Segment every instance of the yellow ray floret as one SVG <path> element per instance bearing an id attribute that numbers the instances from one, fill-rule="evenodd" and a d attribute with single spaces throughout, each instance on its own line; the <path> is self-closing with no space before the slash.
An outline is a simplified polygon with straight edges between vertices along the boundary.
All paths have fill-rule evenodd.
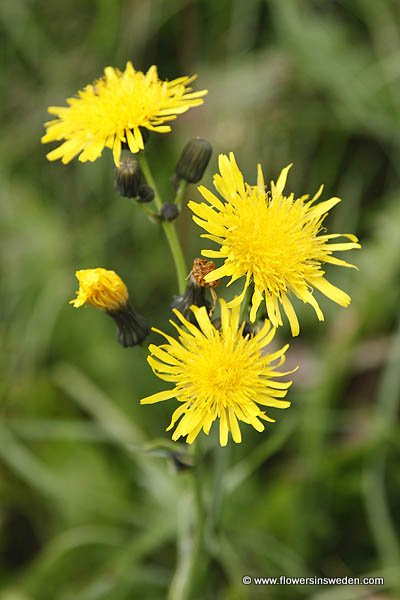
<path id="1" fill-rule="evenodd" d="M 242 277 L 246 277 L 242 294 L 231 302 L 230 307 L 239 304 L 252 281 L 254 288 L 251 305 L 250 319 L 254 322 L 260 305 L 264 301 L 269 318 L 275 327 L 282 325 L 281 307 L 288 318 L 293 336 L 298 335 L 300 329 L 296 313 L 292 305 L 291 296 L 295 296 L 313 307 L 320 322 L 325 318 L 313 294 L 314 288 L 342 306 L 349 306 L 350 296 L 327 281 L 323 267 L 324 263 L 356 268 L 343 260 L 333 256 L 333 252 L 360 248 L 357 238 L 351 234 L 324 234 L 323 222 L 331 208 L 341 201 L 337 197 L 315 204 L 322 193 L 323 185 L 310 200 L 308 195 L 296 198 L 293 193 L 284 196 L 284 190 L 290 165 L 283 169 L 276 183 L 272 181 L 269 192 L 265 187 L 263 173 L 259 164 L 257 185 L 250 185 L 245 182 L 234 156 L 231 152 L 229 156 L 219 155 L 219 174 L 214 175 L 214 186 L 224 201 L 202 185 L 198 188 L 206 202 L 197 203 L 190 200 L 188 205 L 194 214 L 193 220 L 208 233 L 201 236 L 210 239 L 221 247 L 217 250 L 203 250 L 201 254 L 210 258 L 223 260 L 223 265 L 213 271 L 205 278 L 208 282 L 227 276 L 231 278 L 227 285 Z M 332 239 L 341 237 L 349 241 L 329 243 Z"/>
<path id="2" fill-rule="evenodd" d="M 152 66 L 146 73 L 135 70 L 130 61 L 123 72 L 111 67 L 105 67 L 104 76 L 82 90 L 75 97 L 67 99 L 68 107 L 50 106 L 47 111 L 58 118 L 46 123 L 47 132 L 42 138 L 42 143 L 64 141 L 61 145 L 47 154 L 49 161 L 61 159 L 64 164 L 69 163 L 77 154 L 82 162 L 93 161 L 100 157 L 105 146 L 112 149 L 115 163 L 118 167 L 121 151 L 121 144 L 126 143 L 134 154 L 145 148 L 140 127 L 161 133 L 169 132 L 171 128 L 167 123 L 192 107 L 202 104 L 206 90 L 193 92 L 189 85 L 197 76 L 181 77 L 171 81 L 163 81 L 159 79 L 156 66 Z"/>
<path id="3" fill-rule="evenodd" d="M 275 335 L 275 330 L 267 320 L 254 336 L 243 336 L 243 324 L 239 325 L 240 306 L 229 308 L 221 298 L 221 328 L 217 330 L 211 322 L 205 307 L 191 307 L 199 327 L 186 320 L 178 310 L 174 311 L 182 325 L 178 325 L 171 321 L 180 336 L 178 340 L 156 329 L 168 342 L 159 346 L 150 345 L 148 361 L 154 373 L 161 379 L 174 384 L 172 389 L 156 393 L 141 400 L 141 404 L 150 404 L 176 397 L 181 404 L 174 412 L 168 430 L 172 429 L 179 420 L 172 437 L 173 441 L 185 435 L 190 445 L 202 430 L 208 434 L 214 421 L 219 420 L 219 436 L 221 447 L 227 444 L 229 431 L 235 443 L 241 443 L 240 421 L 251 425 L 258 431 L 264 431 L 263 421 L 274 422 L 260 407 L 287 408 L 291 402 L 283 400 L 291 383 L 274 380 L 289 373 L 277 372 L 276 368 L 284 363 L 287 346 L 268 354 L 265 350 Z"/>
<path id="4" fill-rule="evenodd" d="M 122 280 L 114 271 L 101 268 L 81 270 L 76 271 L 76 276 L 79 282 L 79 289 L 77 292 L 77 297 L 69 302 L 75 307 L 78 308 L 86 304 L 91 305 L 102 310 L 109 311 L 119 310 L 127 304 L 128 298 L 128 291 L 126 286 Z"/>

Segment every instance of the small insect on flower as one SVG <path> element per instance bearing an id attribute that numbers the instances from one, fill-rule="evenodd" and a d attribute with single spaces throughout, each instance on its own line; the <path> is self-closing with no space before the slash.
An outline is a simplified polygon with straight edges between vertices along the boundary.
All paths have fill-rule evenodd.
<path id="1" fill-rule="evenodd" d="M 57 119 L 45 123 L 47 132 L 42 138 L 42 143 L 64 141 L 61 145 L 47 154 L 47 158 L 51 161 L 61 159 L 65 165 L 78 155 L 81 162 L 93 161 L 100 157 L 105 147 L 112 149 L 115 165 L 119 166 L 122 145 L 127 145 L 132 153 L 136 153 L 144 148 L 144 134 L 146 130 L 162 133 L 170 132 L 171 128 L 167 123 L 191 108 L 202 104 L 207 90 L 193 92 L 189 84 L 195 80 L 196 76 L 185 76 L 169 81 L 163 81 L 159 79 L 156 66 L 152 66 L 146 73 L 136 71 L 132 63 L 128 61 L 124 72 L 109 66 L 105 68 L 103 77 L 78 92 L 77 96 L 67 99 L 68 107 L 50 106 L 47 111 Z"/>
<path id="2" fill-rule="evenodd" d="M 154 373 L 161 379 L 174 384 L 172 389 L 159 392 L 142 399 L 141 404 L 150 404 L 174 398 L 181 404 L 173 414 L 168 431 L 180 420 L 172 436 L 173 441 L 185 436 L 190 445 L 202 430 L 208 434 L 214 421 L 219 420 L 219 436 L 221 447 L 227 444 L 229 431 L 235 443 L 241 443 L 240 421 L 250 425 L 260 432 L 264 430 L 263 421 L 274 422 L 260 407 L 287 408 L 291 403 L 283 399 L 292 383 L 276 381 L 276 379 L 293 372 L 279 372 L 275 369 L 284 363 L 287 345 L 271 353 L 265 351 L 275 334 L 275 330 L 267 320 L 255 335 L 243 336 L 244 323 L 240 324 L 240 307 L 228 308 L 224 300 L 220 299 L 221 315 L 221 328 L 215 329 L 205 307 L 192 307 L 198 326 L 192 325 L 178 310 L 174 311 L 180 322 L 179 326 L 171 320 L 179 335 L 178 340 L 154 328 L 168 342 L 158 346 L 150 344 L 148 361 Z"/>
<path id="3" fill-rule="evenodd" d="M 128 300 L 128 289 L 120 277 L 113 271 L 99 268 L 76 271 L 76 276 L 79 282 L 79 289 L 76 297 L 69 302 L 76 308 L 86 305 L 90 305 L 103 311 L 113 319 L 117 326 L 117 338 L 119 343 L 125 347 L 134 346 L 141 343 L 147 336 L 150 330 L 146 320 L 133 309 Z"/>
<path id="4" fill-rule="evenodd" d="M 203 250 L 202 255 L 209 258 L 222 259 L 223 264 L 205 276 L 205 281 L 209 283 L 219 278 L 230 277 L 229 285 L 241 277 L 245 277 L 243 292 L 228 305 L 233 306 L 241 303 L 249 286 L 254 282 L 254 289 L 251 302 L 250 321 L 255 322 L 259 307 L 264 299 L 269 319 L 275 327 L 282 325 L 280 305 L 288 318 L 293 336 L 297 336 L 300 329 L 296 313 L 292 304 L 291 295 L 295 296 L 313 307 L 320 322 L 325 318 L 313 293 L 314 288 L 342 306 L 349 306 L 350 296 L 327 280 L 323 268 L 324 263 L 354 268 L 355 266 L 333 256 L 334 251 L 345 251 L 361 247 L 354 234 L 326 234 L 323 225 L 330 209 L 341 201 L 337 197 L 315 204 L 322 193 L 323 185 L 310 200 L 308 195 L 295 198 L 295 194 L 284 195 L 284 189 L 290 165 L 283 169 L 276 183 L 272 181 L 270 191 L 266 191 L 261 166 L 258 166 L 257 186 L 246 183 L 232 153 L 219 156 L 219 174 L 214 175 L 214 185 L 224 202 L 204 186 L 198 188 L 207 203 L 190 201 L 188 205 L 194 214 L 193 220 L 207 232 L 200 237 L 208 238 L 220 246 L 219 250 Z M 333 238 L 348 238 L 346 242 L 328 244 Z"/>
<path id="5" fill-rule="evenodd" d="M 205 280 L 206 274 L 207 275 L 217 268 L 214 262 L 199 258 L 195 258 L 193 264 L 191 274 L 191 278 L 196 282 L 198 286 L 204 288 L 209 288 L 213 302 L 210 312 L 210 317 L 214 312 L 216 307 L 217 299 L 217 295 L 214 288 L 218 286 L 220 281 L 218 279 L 208 282 Z"/>

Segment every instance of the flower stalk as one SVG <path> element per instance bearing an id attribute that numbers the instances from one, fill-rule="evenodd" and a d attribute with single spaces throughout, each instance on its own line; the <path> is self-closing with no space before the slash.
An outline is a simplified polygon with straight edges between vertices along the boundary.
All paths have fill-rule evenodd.
<path id="1" fill-rule="evenodd" d="M 173 222 L 166 221 L 162 221 L 161 225 L 162 225 L 174 262 L 177 277 L 179 293 L 183 294 L 186 284 L 187 269 L 186 264 L 182 250 L 177 234 L 175 226 Z M 159 212 L 162 208 L 163 204 L 155 181 L 153 176 L 146 156 L 144 152 L 139 152 L 138 157 L 142 172 L 147 182 L 154 189 L 154 203 Z"/>
<path id="2" fill-rule="evenodd" d="M 180 210 L 185 195 L 188 184 L 188 182 L 184 180 L 180 180 L 176 193 L 175 199 L 174 201 L 175 203 L 178 207 Z"/>

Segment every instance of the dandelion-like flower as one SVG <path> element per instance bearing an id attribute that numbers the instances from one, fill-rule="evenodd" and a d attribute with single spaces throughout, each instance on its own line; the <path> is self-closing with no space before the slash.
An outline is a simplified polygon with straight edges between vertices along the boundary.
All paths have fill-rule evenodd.
<path id="1" fill-rule="evenodd" d="M 208 233 L 201 235 L 221 245 L 219 250 L 203 250 L 202 254 L 207 257 L 224 259 L 223 265 L 209 273 L 205 279 L 209 281 L 226 276 L 230 277 L 228 285 L 242 277 L 246 277 L 243 292 L 228 305 L 233 306 L 241 302 L 248 287 L 253 281 L 254 289 L 251 303 L 250 320 L 254 322 L 260 305 L 264 299 L 269 318 L 275 327 L 282 325 L 280 305 L 288 317 L 293 337 L 299 334 L 299 322 L 290 298 L 291 294 L 312 305 L 320 321 L 324 320 L 324 315 L 312 291 L 316 289 L 343 307 L 348 306 L 351 300 L 350 296 L 327 280 L 323 268 L 324 263 L 357 268 L 332 254 L 336 251 L 350 250 L 361 247 L 355 235 L 349 234 L 326 234 L 322 224 L 330 209 L 341 201 L 337 197 L 315 204 L 323 190 L 323 185 L 310 200 L 308 194 L 295 199 L 294 193 L 284 196 L 284 189 L 290 165 L 283 169 L 276 183 L 272 181 L 270 191 L 266 191 L 262 170 L 259 164 L 257 186 L 246 183 L 232 153 L 219 156 L 219 174 L 214 175 L 214 185 L 224 201 L 202 185 L 198 189 L 208 204 L 190 201 L 188 205 L 194 214 L 193 220 Z M 351 241 L 329 244 L 330 239 L 344 237 Z"/>
<path id="2" fill-rule="evenodd" d="M 86 305 L 90 305 L 105 312 L 116 322 L 118 334 L 117 338 L 119 343 L 125 347 L 135 346 L 143 341 L 147 336 L 150 330 L 146 320 L 132 308 L 128 300 L 128 289 L 120 277 L 113 271 L 102 268 L 78 270 L 76 276 L 79 282 L 79 288 L 77 292 L 77 297 L 71 300 L 70 304 L 77 308 Z"/>
<path id="3" fill-rule="evenodd" d="M 79 160 L 83 162 L 96 160 L 102 153 L 104 147 L 112 149 L 116 166 L 119 166 L 122 143 L 126 143 L 132 152 L 136 153 L 145 148 L 141 128 L 160 133 L 170 132 L 171 128 L 167 123 L 175 119 L 177 115 L 203 103 L 202 97 L 206 94 L 206 90 L 193 92 L 189 85 L 197 76 L 185 76 L 169 81 L 163 81 L 159 79 L 156 66 L 152 66 L 146 73 L 136 71 L 130 61 L 123 72 L 111 67 L 105 67 L 104 76 L 82 90 L 75 97 L 67 99 L 68 107 L 50 106 L 47 111 L 58 118 L 46 123 L 47 132 L 42 138 L 42 143 L 65 140 L 61 145 L 47 154 L 47 158 L 52 161 L 60 158 L 65 165 L 79 154 Z"/>
<path id="4" fill-rule="evenodd" d="M 178 340 L 156 329 L 168 342 L 159 346 L 150 345 L 148 361 L 154 373 L 161 379 L 176 384 L 172 389 L 156 393 L 141 400 L 141 404 L 150 404 L 176 397 L 181 404 L 173 413 L 171 422 L 167 430 L 171 430 L 180 419 L 172 437 L 173 441 L 185 435 L 190 445 L 202 430 L 208 435 L 213 422 L 219 418 L 219 436 L 221 447 L 227 444 L 229 431 L 235 443 L 241 443 L 240 421 L 251 425 L 258 431 L 264 431 L 263 421 L 274 422 L 260 407 L 287 408 L 291 402 L 283 400 L 292 382 L 281 382 L 274 379 L 289 374 L 275 370 L 285 362 L 285 355 L 288 345 L 268 355 L 265 350 L 275 335 L 275 330 L 267 320 L 254 336 L 243 336 L 244 322 L 239 326 L 240 306 L 229 309 L 221 298 L 221 327 L 217 330 L 211 322 L 206 307 L 192 307 L 198 327 L 186 320 L 179 311 L 174 310 L 182 325 L 178 325 L 171 320 L 179 335 Z"/>

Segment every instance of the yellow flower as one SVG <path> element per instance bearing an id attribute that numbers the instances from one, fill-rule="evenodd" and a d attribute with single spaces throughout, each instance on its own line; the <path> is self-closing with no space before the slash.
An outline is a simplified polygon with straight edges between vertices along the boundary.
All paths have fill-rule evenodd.
<path id="1" fill-rule="evenodd" d="M 150 331 L 147 321 L 130 304 L 128 300 L 128 289 L 122 280 L 114 271 L 101 268 L 96 268 L 76 271 L 76 276 L 79 282 L 79 288 L 76 298 L 69 302 L 77 308 L 86 304 L 91 305 L 103 311 L 113 319 L 117 327 L 117 340 L 123 347 L 131 347 L 142 343 Z"/>
<path id="2" fill-rule="evenodd" d="M 102 153 L 104 147 L 112 148 L 115 163 L 118 167 L 121 151 L 121 143 L 126 141 L 132 153 L 136 153 L 145 147 L 140 128 L 163 133 L 171 131 L 171 127 L 165 123 L 175 119 L 177 115 L 203 103 L 202 97 L 206 94 L 206 90 L 194 92 L 188 86 L 197 76 L 182 77 L 169 81 L 161 81 L 158 76 L 157 69 L 154 65 L 145 73 L 135 70 L 130 61 L 123 72 L 111 67 L 106 67 L 102 78 L 87 86 L 75 97 L 67 99 L 68 107 L 49 107 L 48 112 L 58 118 L 46 123 L 47 132 L 42 138 L 42 143 L 65 140 L 59 147 L 47 154 L 49 161 L 60 159 L 66 164 L 79 154 L 79 160 L 83 162 L 96 160 Z"/>
<path id="3" fill-rule="evenodd" d="M 285 196 L 283 192 L 291 165 L 283 169 L 276 183 L 271 182 L 271 190 L 266 192 L 262 170 L 259 164 L 257 186 L 246 184 L 232 152 L 229 156 L 219 155 L 219 174 L 214 175 L 214 186 L 223 198 L 224 202 L 202 185 L 198 189 L 208 204 L 190 201 L 188 205 L 195 215 L 192 219 L 208 233 L 201 235 L 221 245 L 219 250 L 203 250 L 202 254 L 207 257 L 224 259 L 224 264 L 205 277 L 208 282 L 226 276 L 231 278 L 227 285 L 242 277 L 246 277 L 243 292 L 228 305 L 233 306 L 241 302 L 249 285 L 254 282 L 250 320 L 255 321 L 258 309 L 264 298 L 269 318 L 275 327 L 282 325 L 280 304 L 289 320 L 293 337 L 299 334 L 299 323 L 290 298 L 291 294 L 312 305 L 320 321 L 325 319 L 313 292 L 314 288 L 342 306 L 348 306 L 351 300 L 349 295 L 327 281 L 322 265 L 326 263 L 342 266 L 356 268 L 352 265 L 332 255 L 334 251 L 348 250 L 361 247 L 355 235 L 349 234 L 324 234 L 323 222 L 330 209 L 341 200 L 335 197 L 315 205 L 323 190 L 323 185 L 311 200 L 307 194 L 296 199 L 293 193 Z M 328 243 L 332 238 L 345 237 L 351 242 Z"/>
<path id="4" fill-rule="evenodd" d="M 120 309 L 126 305 L 128 301 L 128 291 L 126 286 L 120 277 L 113 271 L 102 268 L 89 269 L 76 271 L 76 276 L 79 282 L 79 289 L 77 292 L 77 297 L 69 302 L 77 309 L 85 304 L 88 304 L 105 311 L 115 311 Z"/>
<path id="5" fill-rule="evenodd" d="M 192 324 L 178 311 L 173 310 L 185 328 L 170 321 L 179 332 L 179 341 L 155 328 L 168 342 L 159 346 L 150 345 L 148 361 L 155 374 L 161 379 L 175 384 L 174 388 L 156 393 L 141 400 L 141 404 L 151 404 L 175 397 L 182 404 L 174 412 L 168 430 L 172 429 L 177 421 L 181 419 L 172 436 L 173 441 L 185 435 L 189 444 L 193 442 L 201 430 L 208 434 L 214 421 L 219 418 L 219 435 L 221 447 L 227 444 L 229 430 L 235 443 L 241 443 L 241 435 L 238 420 L 251 425 L 258 431 L 264 431 L 263 421 L 275 422 L 272 418 L 266 415 L 258 405 L 286 409 L 291 403 L 283 400 L 291 383 L 273 380 L 288 373 L 275 372 L 276 367 L 283 364 L 288 345 L 268 355 L 264 350 L 274 337 L 275 331 L 267 320 L 259 332 L 252 336 L 243 336 L 244 322 L 239 326 L 240 306 L 229 310 L 224 300 L 220 300 L 221 312 L 221 327 L 218 331 L 211 322 L 205 307 L 191 307 L 199 327 Z"/>

